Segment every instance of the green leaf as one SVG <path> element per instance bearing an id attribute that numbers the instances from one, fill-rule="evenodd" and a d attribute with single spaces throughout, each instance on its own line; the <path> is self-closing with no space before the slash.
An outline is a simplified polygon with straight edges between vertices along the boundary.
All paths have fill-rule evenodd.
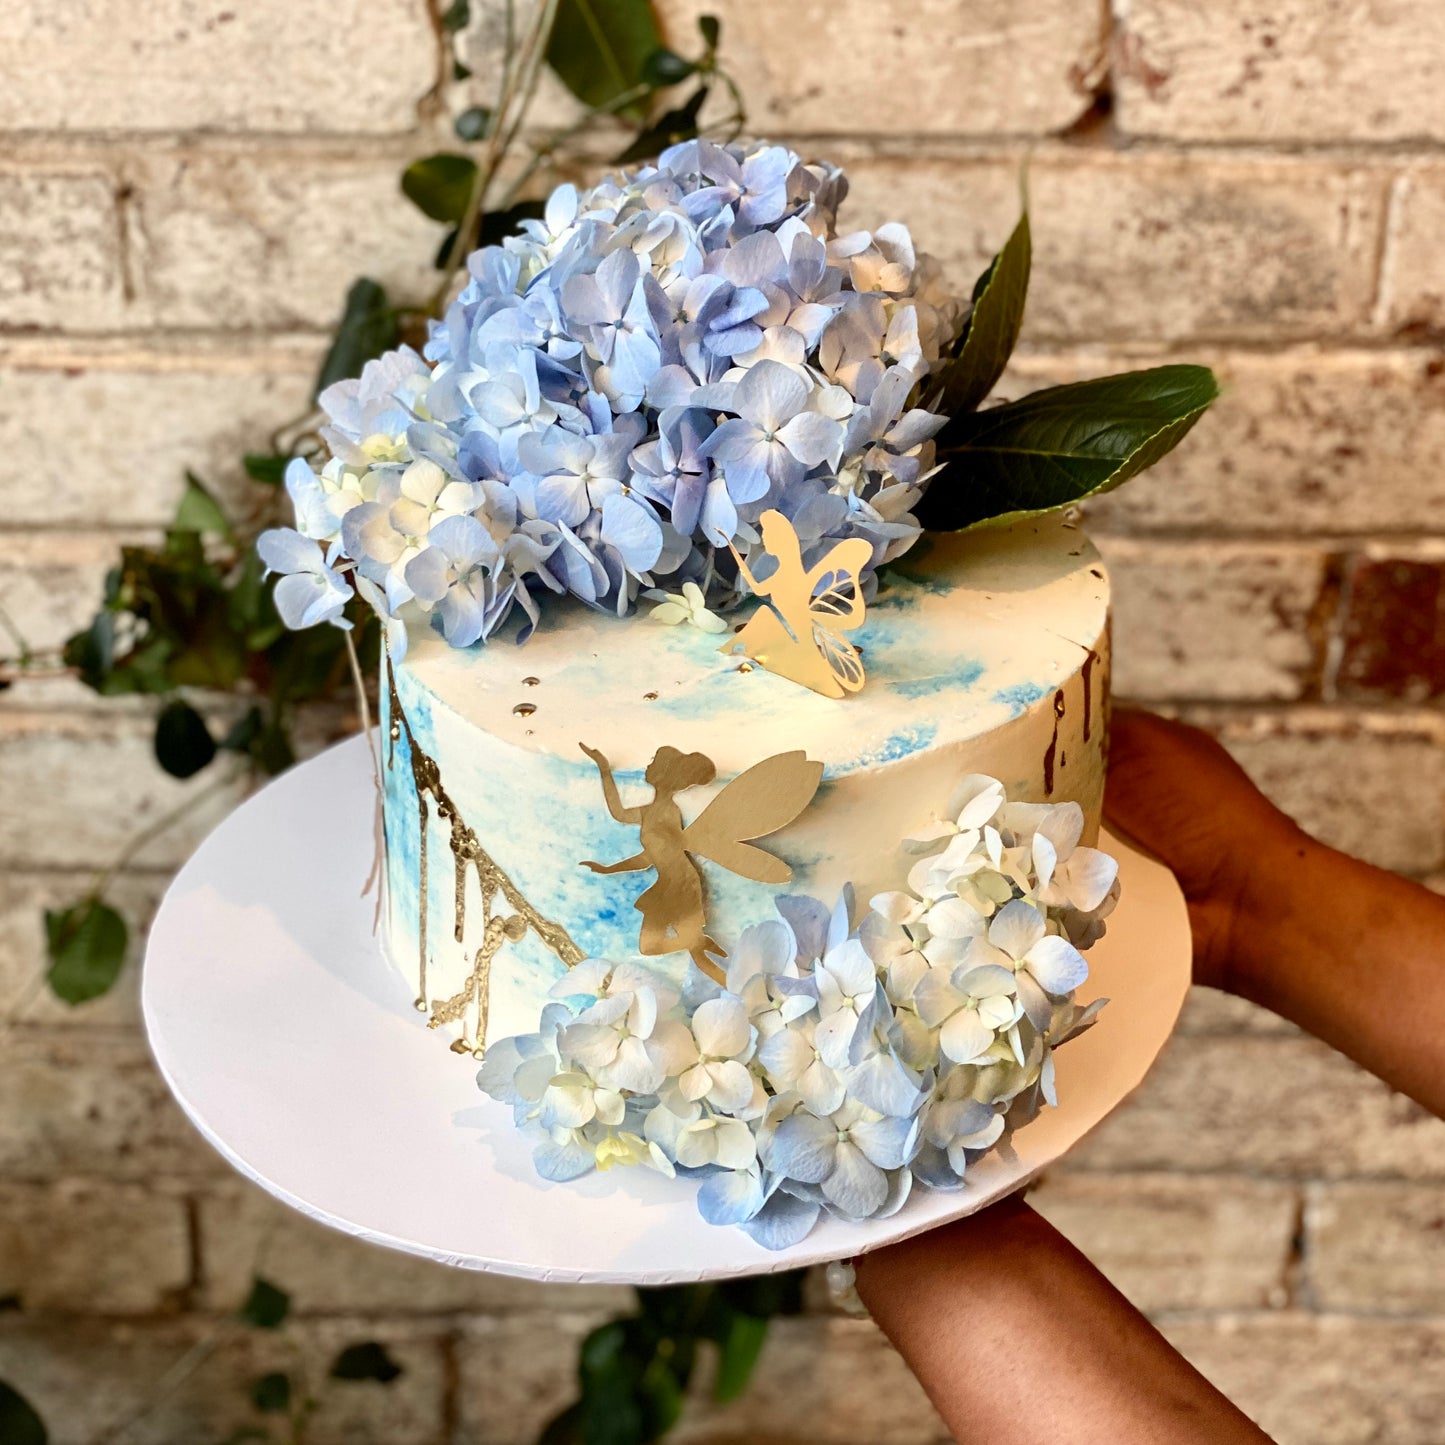
<path id="1" fill-rule="evenodd" d="M 452 4 L 444 11 L 440 18 L 442 29 L 449 33 L 455 33 L 465 28 L 471 21 L 469 0 L 453 0 Z"/>
<path id="2" fill-rule="evenodd" d="M 643 81 L 654 88 L 661 88 L 680 83 L 695 72 L 697 65 L 663 45 L 650 54 L 644 63 L 642 74 Z"/>
<path id="3" fill-rule="evenodd" d="M 49 964 L 46 981 L 56 997 L 73 1006 L 105 994 L 114 984 L 125 961 L 129 934 L 124 919 L 113 909 L 94 897 L 68 908 L 44 913 Z"/>
<path id="4" fill-rule="evenodd" d="M 484 213 L 479 231 L 479 244 L 484 246 L 496 244 L 517 231 L 522 220 L 539 218 L 544 214 L 545 204 L 542 200 L 525 200 L 517 203 L 505 210 Z"/>
<path id="5" fill-rule="evenodd" d="M 648 59 L 662 44 L 650 0 L 560 0 L 546 56 L 549 65 L 571 92 L 592 109 L 607 107 L 628 91 L 646 83 L 644 73 Z M 639 122 L 646 114 L 642 101 L 622 108 L 618 113 Z"/>
<path id="6" fill-rule="evenodd" d="M 216 755 L 216 744 L 204 720 L 194 708 L 182 699 L 176 699 L 164 706 L 157 719 L 154 741 L 155 757 L 164 771 L 180 779 L 189 778 L 209 764 Z"/>
<path id="7" fill-rule="evenodd" d="M 291 459 L 290 455 L 265 453 L 246 453 L 243 458 L 243 467 L 249 478 L 261 484 L 276 486 L 283 484 L 285 471 Z"/>
<path id="8" fill-rule="evenodd" d="M 715 1399 L 723 1403 L 739 1398 L 744 1392 L 760 1354 L 768 1331 L 769 1320 L 739 1311 L 733 1311 L 725 1337 L 720 1342 L 721 1355 L 714 1390 Z"/>
<path id="9" fill-rule="evenodd" d="M 796 1315 L 802 1313 L 805 1271 L 791 1270 L 724 1281 L 718 1285 L 719 1293 L 726 1307 L 764 1318 L 770 1318 L 777 1315 Z"/>
<path id="10" fill-rule="evenodd" d="M 492 113 L 487 107 L 474 106 L 461 111 L 454 120 L 454 131 L 460 139 L 468 141 L 478 141 L 486 136 L 491 125 Z"/>
<path id="11" fill-rule="evenodd" d="M 614 159 L 616 164 L 625 164 L 654 157 L 669 146 L 698 135 L 698 116 L 708 94 L 708 85 L 699 86 L 682 106 L 667 111 L 650 126 L 639 132 L 629 146 Z"/>
<path id="12" fill-rule="evenodd" d="M 49 1438 L 45 1425 L 33 1406 L 16 1389 L 0 1379 L 0 1440 L 6 1445 L 47 1445 Z"/>
<path id="13" fill-rule="evenodd" d="M 329 1373 L 332 1378 L 345 1381 L 376 1381 L 387 1385 L 403 1373 L 402 1367 L 396 1363 L 380 1343 L 372 1341 L 348 1346 L 339 1353 L 332 1365 Z"/>
<path id="14" fill-rule="evenodd" d="M 268 1413 L 284 1412 L 289 1409 L 291 1398 L 291 1381 L 285 1373 L 273 1372 L 257 1378 L 250 1387 L 251 1400 L 256 1409 Z"/>
<path id="15" fill-rule="evenodd" d="M 467 212 L 478 171 L 476 163 L 466 156 L 450 153 L 439 153 L 414 161 L 402 174 L 401 190 L 428 218 L 453 225 L 460 222 Z"/>
<path id="16" fill-rule="evenodd" d="M 286 1293 L 260 1276 L 256 1276 L 247 1300 L 239 1312 L 239 1317 L 242 1322 L 261 1329 L 276 1329 L 284 1322 L 289 1312 L 290 1302 Z"/>
<path id="17" fill-rule="evenodd" d="M 110 610 L 102 610 L 96 614 L 89 627 L 72 635 L 64 644 L 63 657 L 66 664 L 77 669 L 82 682 L 93 690 L 101 691 L 114 666 L 115 658 L 115 616 Z"/>
<path id="18" fill-rule="evenodd" d="M 1217 383 L 1209 368 L 1190 365 L 1166 366 L 1046 389 L 1012 403 L 953 419 L 940 436 L 940 456 L 947 470 L 934 477 L 916 513 L 925 529 L 955 531 L 985 523 L 1000 523 L 1061 508 L 1113 488 L 1154 464 L 1179 442 L 1218 395 Z"/>
<path id="19" fill-rule="evenodd" d="M 186 471 L 186 487 L 176 511 L 173 527 L 176 531 L 229 537 L 231 533 L 230 522 L 210 491 L 194 472 Z"/>
<path id="20" fill-rule="evenodd" d="M 940 372 L 941 392 L 929 408 L 951 417 L 974 410 L 987 398 L 1003 372 L 1017 341 L 1022 323 L 1031 265 L 1031 237 L 1027 213 L 1023 214 L 1006 244 L 975 285 L 973 310 L 954 359 Z"/>
<path id="21" fill-rule="evenodd" d="M 384 288 L 370 278 L 363 277 L 355 281 L 348 292 L 342 317 L 335 336 L 320 369 L 315 388 L 317 396 L 334 382 L 358 375 L 367 361 L 396 346 L 398 339 L 398 323 Z"/>

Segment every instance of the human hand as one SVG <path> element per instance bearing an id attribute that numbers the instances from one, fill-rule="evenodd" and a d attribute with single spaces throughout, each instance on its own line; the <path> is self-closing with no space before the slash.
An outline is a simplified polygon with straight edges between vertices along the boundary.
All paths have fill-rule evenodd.
<path id="1" fill-rule="evenodd" d="M 1194 981 L 1233 992 L 1232 973 L 1255 906 L 1269 903 L 1254 896 L 1254 889 L 1281 874 L 1273 860 L 1297 849 L 1303 836 L 1293 822 L 1268 801 L 1218 742 L 1201 730 L 1142 711 L 1119 709 L 1113 714 L 1105 813 L 1112 829 L 1161 859 L 1175 874 L 1187 900 L 1194 941 Z"/>

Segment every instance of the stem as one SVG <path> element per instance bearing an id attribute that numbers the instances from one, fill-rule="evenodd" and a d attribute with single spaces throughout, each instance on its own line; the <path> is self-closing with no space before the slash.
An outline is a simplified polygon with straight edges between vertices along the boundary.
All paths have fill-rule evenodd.
<path id="1" fill-rule="evenodd" d="M 445 256 L 442 268 L 444 276 L 431 301 L 430 313 L 440 315 L 459 263 L 476 245 L 486 200 L 501 163 L 510 148 L 535 95 L 542 62 L 556 16 L 559 0 L 541 0 L 535 19 L 518 50 L 516 63 L 506 72 L 482 158 L 479 163 L 465 211 Z"/>
<path id="2" fill-rule="evenodd" d="M 132 861 L 142 849 L 192 812 L 203 802 L 230 786 L 248 771 L 248 765 L 241 764 L 187 797 L 178 805 L 135 834 L 107 869 L 98 874 L 89 896 L 94 899 L 100 898 L 116 875 Z"/>
<path id="3" fill-rule="evenodd" d="M 4 607 L 0 604 L 0 626 L 11 638 L 19 650 L 19 662 L 22 668 L 28 666 L 35 654 L 27 640 Z"/>

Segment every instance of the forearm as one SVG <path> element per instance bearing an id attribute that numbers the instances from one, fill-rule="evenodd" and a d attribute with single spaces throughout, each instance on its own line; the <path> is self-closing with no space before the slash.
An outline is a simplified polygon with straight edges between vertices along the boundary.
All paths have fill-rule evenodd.
<path id="1" fill-rule="evenodd" d="M 857 1264 L 857 1287 L 861 1298 L 923 1385 L 959 1445 L 983 1442 L 993 1445 L 1116 1445 L 1120 1441 L 1168 1440 L 1174 1445 L 1256 1445 L 1269 1439 L 1189 1365 L 1068 1241 L 1021 1201 L 1010 1200 L 957 1223 L 865 1256 Z"/>
<path id="2" fill-rule="evenodd" d="M 1437 1115 L 1445 1115 L 1445 1078 L 1441 1040 L 1445 1038 L 1445 899 L 1422 886 L 1342 854 L 1294 830 L 1287 844 L 1259 868 L 1231 928 L 1225 984 L 1231 991 L 1273 1010 L 1336 1048 Z"/>

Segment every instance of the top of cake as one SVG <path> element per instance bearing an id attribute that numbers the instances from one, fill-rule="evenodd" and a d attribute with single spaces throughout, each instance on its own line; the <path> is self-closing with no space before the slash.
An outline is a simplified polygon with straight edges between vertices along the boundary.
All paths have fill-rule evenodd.
<path id="1" fill-rule="evenodd" d="M 552 612 L 522 647 L 502 636 L 487 648 L 455 650 L 434 634 L 416 637 L 404 664 L 439 702 L 517 748 L 576 757 L 580 737 L 622 764 L 659 738 L 679 748 L 706 750 L 726 776 L 774 753 L 800 748 L 825 761 L 831 777 L 930 746 L 975 737 L 1006 724 L 1076 674 L 1105 626 L 1109 586 L 1098 553 L 1084 535 L 1053 518 L 1005 529 L 928 540 L 890 574 L 853 638 L 869 671 L 868 683 L 845 707 L 718 649 L 732 634 L 715 635 L 687 625 L 633 624 L 582 607 Z"/>

